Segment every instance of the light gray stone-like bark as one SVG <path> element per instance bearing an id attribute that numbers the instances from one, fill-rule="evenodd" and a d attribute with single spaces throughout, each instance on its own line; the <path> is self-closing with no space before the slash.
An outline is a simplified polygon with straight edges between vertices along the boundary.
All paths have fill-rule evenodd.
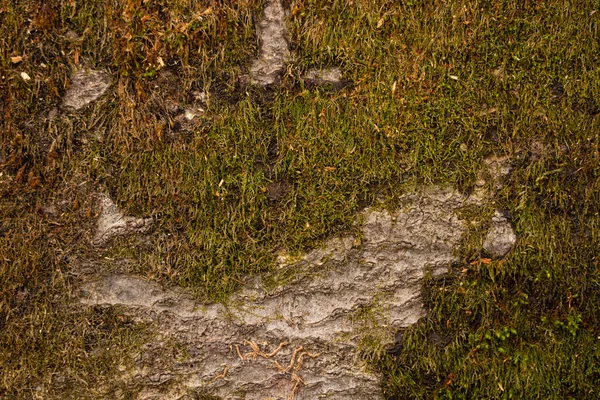
<path id="1" fill-rule="evenodd" d="M 135 233 L 142 233 L 146 232 L 150 229 L 153 222 L 152 218 L 139 218 L 124 216 L 114 203 L 108 196 L 101 194 L 99 198 L 101 208 L 101 212 L 97 222 L 97 228 L 95 236 L 93 240 L 93 244 L 99 246 L 104 245 L 114 237 L 127 235 Z"/>
<path id="2" fill-rule="evenodd" d="M 255 84 L 266 85 L 275 83 L 279 78 L 284 66 L 285 62 L 290 60 L 291 56 L 288 47 L 288 42 L 286 38 L 286 29 L 285 24 L 286 12 L 279 0 L 267 0 L 260 26 L 259 34 L 260 42 L 259 56 L 252 64 L 250 70 L 251 81 Z"/>
<path id="3" fill-rule="evenodd" d="M 336 83 L 340 82 L 341 78 L 341 73 L 340 68 L 336 67 L 334 68 L 326 69 L 322 70 L 314 69 L 310 69 L 302 78 L 305 80 L 313 81 L 317 84 L 328 83 Z"/>
<path id="4" fill-rule="evenodd" d="M 361 214 L 362 234 L 360 238 L 347 236 L 330 239 L 324 248 L 315 250 L 296 260 L 289 259 L 280 265 L 281 271 L 293 272 L 294 279 L 269 291 L 258 278 L 231 298 L 228 306 L 217 304 L 197 304 L 180 289 L 165 289 L 156 284 L 132 276 L 114 275 L 84 285 L 81 302 L 91 305 L 118 305 L 137 318 L 154 322 L 157 332 L 153 340 L 137 358 L 135 370 L 124 372 L 121 379 L 144 388 L 137 398 L 180 398 L 194 390 L 206 390 L 227 399 L 313 399 L 323 397 L 333 399 L 382 399 L 377 375 L 364 369 L 357 350 L 364 331 L 357 313 L 361 310 L 374 310 L 375 325 L 368 329 L 368 334 L 377 334 L 383 342 L 391 342 L 397 329 L 411 325 L 424 315 L 420 295 L 421 280 L 427 269 L 436 275 L 445 272 L 450 264 L 457 262 L 456 251 L 465 228 L 456 213 L 463 206 L 480 204 L 480 199 L 468 197 L 451 190 L 434 188 L 404 196 L 401 200 L 404 205 L 396 212 L 370 209 Z M 165 343 L 175 343 L 184 350 L 185 357 L 166 357 Z"/>
<path id="5" fill-rule="evenodd" d="M 497 210 L 492 218 L 491 225 L 483 244 L 483 251 L 488 255 L 495 258 L 500 258 L 506 256 L 516 243 L 517 237 L 515 231 L 508 219 L 503 214 L 503 213 Z"/>
<path id="6" fill-rule="evenodd" d="M 88 104 L 97 99 L 105 93 L 111 83 L 111 76 L 105 71 L 88 70 L 86 71 L 82 70 L 74 73 L 72 77 L 72 82 L 63 99 L 63 108 L 70 108 L 75 110 L 79 110 Z"/>

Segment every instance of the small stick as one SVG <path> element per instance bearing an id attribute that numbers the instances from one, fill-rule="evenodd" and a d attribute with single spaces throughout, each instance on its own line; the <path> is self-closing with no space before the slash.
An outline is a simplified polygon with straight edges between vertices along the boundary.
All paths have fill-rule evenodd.
<path id="1" fill-rule="evenodd" d="M 295 365 L 294 370 L 298 371 L 301 367 L 303 362 L 304 356 L 307 356 L 311 358 L 315 358 L 321 355 L 319 354 L 321 353 L 312 354 L 314 353 L 305 352 L 303 352 L 299 355 L 296 366 Z"/>
<path id="2" fill-rule="evenodd" d="M 281 342 L 278 347 L 270 353 L 267 354 L 262 357 L 266 358 L 270 358 L 277 354 L 281 349 L 289 344 L 288 342 Z"/>
<path id="3" fill-rule="evenodd" d="M 258 357 L 257 356 L 261 354 L 262 352 L 256 343 L 251 341 L 245 340 L 244 343 L 244 345 L 248 345 L 252 348 L 253 352 L 247 354 L 248 356 L 248 354 L 252 356 L 254 360 Z"/>
<path id="4" fill-rule="evenodd" d="M 301 377 L 299 376 L 294 372 L 292 372 L 292 376 L 291 381 L 295 383 L 290 394 L 288 397 L 288 400 L 294 400 L 300 385 L 305 385 L 305 383 Z"/>
<path id="5" fill-rule="evenodd" d="M 303 346 L 300 346 L 293 352 L 292 357 L 290 363 L 290 364 L 287 369 L 288 371 L 292 369 L 294 365 L 296 355 L 303 350 Z"/>
<path id="6" fill-rule="evenodd" d="M 245 359 L 243 355 L 241 354 L 238 344 L 235 344 L 235 346 L 237 353 L 239 357 L 242 361 L 245 361 Z"/>
<path id="7" fill-rule="evenodd" d="M 225 364 L 225 366 L 224 371 L 220 374 L 214 377 L 209 383 L 210 385 L 219 379 L 224 379 L 227 375 L 228 372 L 230 368 L 231 367 Z"/>
<path id="8" fill-rule="evenodd" d="M 253 352 L 248 353 L 247 355 L 253 356 L 253 360 L 254 359 L 258 356 L 262 357 L 266 359 L 270 358 L 277 354 L 283 347 L 289 344 L 288 342 L 284 342 L 280 343 L 278 347 L 270 353 L 266 353 L 262 351 L 256 342 L 246 340 L 245 342 L 244 340 L 244 345 L 248 345 L 252 348 Z"/>
<path id="9" fill-rule="evenodd" d="M 274 364 L 279 373 L 285 372 L 284 368 L 276 361 L 274 361 Z"/>

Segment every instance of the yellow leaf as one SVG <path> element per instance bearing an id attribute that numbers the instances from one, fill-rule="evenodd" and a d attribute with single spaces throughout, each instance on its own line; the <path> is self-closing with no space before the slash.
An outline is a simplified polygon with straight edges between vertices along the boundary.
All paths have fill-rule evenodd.
<path id="1" fill-rule="evenodd" d="M 304 7 L 300 4 L 296 4 L 293 9 L 291 14 L 295 17 L 296 16 L 299 14 L 300 14 Z"/>

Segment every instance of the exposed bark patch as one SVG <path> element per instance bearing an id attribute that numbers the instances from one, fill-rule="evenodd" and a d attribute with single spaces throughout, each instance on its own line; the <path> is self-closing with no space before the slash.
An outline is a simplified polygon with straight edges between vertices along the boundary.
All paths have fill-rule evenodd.
<path id="1" fill-rule="evenodd" d="M 281 258 L 280 270 L 295 273 L 296 279 L 269 291 L 258 278 L 232 298 L 227 306 L 219 304 L 197 304 L 181 289 L 165 289 L 156 284 L 132 276 L 114 275 L 86 284 L 82 289 L 82 302 L 91 305 L 118 305 L 137 318 L 154 321 L 158 332 L 138 361 L 136 369 L 123 374 L 122 380 L 146 388 L 137 398 L 149 398 L 160 389 L 162 398 L 178 398 L 191 391 L 205 391 L 230 399 L 296 398 L 313 399 L 321 396 L 338 399 L 374 399 L 383 397 L 378 384 L 378 376 L 362 367 L 358 353 L 363 331 L 357 318 L 363 310 L 378 310 L 371 316 L 377 321 L 369 333 L 376 332 L 386 344 L 394 342 L 394 332 L 415 323 L 425 312 L 421 303 L 421 280 L 427 270 L 439 275 L 458 260 L 456 251 L 465 228 L 457 213 L 464 206 L 481 205 L 481 198 L 467 196 L 448 189 L 433 188 L 404 196 L 400 203 L 405 205 L 396 212 L 368 209 L 361 214 L 362 237 L 345 236 L 331 239 L 324 248 L 315 250 L 296 260 Z M 167 342 L 174 343 L 188 355 L 184 359 L 170 358 L 161 350 Z M 168 376 L 168 385 L 161 382 L 156 376 Z"/>
<path id="2" fill-rule="evenodd" d="M 494 189 L 498 190 L 502 188 L 504 184 L 504 179 L 512 172 L 512 158 L 505 156 L 499 157 L 493 156 L 485 159 L 483 164 L 485 168 L 480 171 L 477 182 L 476 181 L 477 186 L 483 186 L 487 184 L 487 180 L 493 183 Z"/>
<path id="3" fill-rule="evenodd" d="M 97 228 L 95 236 L 92 242 L 95 246 L 100 246 L 104 245 L 116 236 L 122 236 L 137 233 L 143 233 L 148 231 L 151 227 L 153 222 L 152 218 L 137 218 L 124 216 L 111 199 L 107 195 L 101 194 L 99 199 L 102 210 L 97 222 Z"/>
<path id="4" fill-rule="evenodd" d="M 250 71 L 251 83 L 267 86 L 277 82 L 280 77 L 285 62 L 289 61 L 291 58 L 286 37 L 285 19 L 287 15 L 286 11 L 279 0 L 268 0 L 265 7 L 263 17 L 260 24 L 260 48 L 258 57 L 251 66 Z"/>
<path id="5" fill-rule="evenodd" d="M 316 82 L 331 83 L 338 83 L 341 79 L 341 73 L 340 69 L 336 67 L 337 68 L 326 69 L 322 70 L 312 69 L 307 72 L 303 77 L 304 79 L 311 80 Z"/>
<path id="6" fill-rule="evenodd" d="M 323 69 L 311 69 L 304 74 L 301 79 L 309 89 L 319 86 L 328 86 L 336 90 L 340 90 L 352 84 L 351 82 L 343 79 L 340 68 L 334 67 L 335 68 Z"/>
<path id="7" fill-rule="evenodd" d="M 74 73 L 72 78 L 72 82 L 63 99 L 63 108 L 70 108 L 76 110 L 80 109 L 92 102 L 96 100 L 105 93 L 111 83 L 111 77 L 107 72 L 94 70 L 81 70 Z"/>
<path id="8" fill-rule="evenodd" d="M 492 257 L 499 258 L 504 257 L 515 245 L 517 238 L 515 231 L 508 219 L 503 213 L 497 210 L 492 218 L 492 222 L 490 230 L 488 232 L 483 244 L 483 251 L 488 255 Z"/>

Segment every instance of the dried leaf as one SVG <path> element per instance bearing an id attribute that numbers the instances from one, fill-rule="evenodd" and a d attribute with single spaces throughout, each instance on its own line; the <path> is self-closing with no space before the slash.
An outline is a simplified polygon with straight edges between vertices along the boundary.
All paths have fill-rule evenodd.
<path id="1" fill-rule="evenodd" d="M 291 13 L 293 17 L 294 17 L 301 13 L 304 8 L 304 6 L 300 4 L 298 4 L 294 6 Z"/>
<path id="2" fill-rule="evenodd" d="M 24 173 L 27 166 L 26 164 L 25 164 L 21 166 L 16 175 L 15 180 L 18 183 L 20 183 L 22 179 Z"/>
<path id="3" fill-rule="evenodd" d="M 27 183 L 30 188 L 34 189 L 40 186 L 41 182 L 39 177 L 35 174 L 33 170 L 30 170 L 29 174 L 28 175 Z"/>
<path id="4" fill-rule="evenodd" d="M 471 262 L 470 265 L 476 265 L 482 263 L 480 264 L 485 264 L 487 265 L 491 263 L 493 261 L 489 258 L 482 258 L 478 260 L 476 260 Z"/>
<path id="5" fill-rule="evenodd" d="M 22 61 L 23 57 L 21 56 L 13 56 L 15 57 L 11 57 L 11 62 L 14 64 L 16 64 Z"/>

